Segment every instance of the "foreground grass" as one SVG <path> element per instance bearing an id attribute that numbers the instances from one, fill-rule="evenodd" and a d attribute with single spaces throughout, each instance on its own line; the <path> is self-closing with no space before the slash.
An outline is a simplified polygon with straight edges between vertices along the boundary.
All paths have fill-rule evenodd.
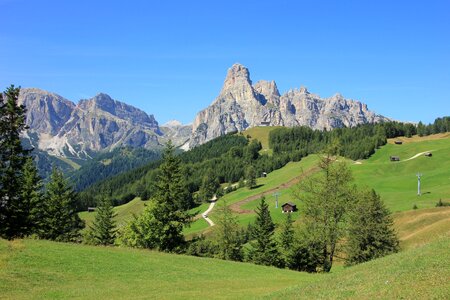
<path id="1" fill-rule="evenodd" d="M 450 299 L 450 250 L 450 235 L 447 236 L 427 245 L 349 268 L 345 268 L 342 272 L 331 274 L 314 283 L 303 283 L 280 292 L 276 292 L 267 297 L 273 299 Z"/>
<path id="2" fill-rule="evenodd" d="M 450 295 L 450 235 L 448 234 L 432 243 L 393 255 L 349 268 L 340 268 L 337 272 L 329 274 L 309 274 L 249 264 L 177 255 L 165 254 L 151 251 L 121 248 L 98 247 L 33 240 L 0 241 L 0 295 L 2 299 L 46 299 L 50 298 L 117 299 L 197 299 L 202 298 L 225 299 L 252 299 L 266 296 L 273 299 L 448 299 Z"/>
<path id="3" fill-rule="evenodd" d="M 230 262 L 219 260 L 167 254 L 150 251 L 121 248 L 107 248 L 32 240 L 18 240 L 11 242 L 0 240 L 0 299 L 80 298 L 89 299 L 133 299 L 137 298 L 154 299 L 189 299 L 210 298 L 245 299 L 257 297 L 302 282 L 306 284 L 321 279 L 321 275 L 313 275 L 243 263 Z"/>

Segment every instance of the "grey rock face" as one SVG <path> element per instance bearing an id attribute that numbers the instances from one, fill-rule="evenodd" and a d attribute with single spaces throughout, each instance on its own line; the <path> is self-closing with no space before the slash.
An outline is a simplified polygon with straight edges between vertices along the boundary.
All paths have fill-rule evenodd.
<path id="1" fill-rule="evenodd" d="M 250 127 L 261 126 L 286 126 L 290 127 L 304 125 L 316 129 L 329 129 L 346 126 L 351 127 L 359 124 L 380 122 L 388 119 L 369 110 L 365 104 L 354 100 L 344 99 L 341 95 L 337 94 L 332 97 L 323 99 L 317 95 L 309 93 L 307 89 L 303 87 L 299 89 L 289 91 L 281 96 L 275 82 L 260 81 L 253 85 L 250 79 L 250 74 L 247 68 L 239 64 L 234 64 L 228 71 L 223 87 L 219 95 L 210 106 L 198 113 L 193 123 L 192 134 L 189 146 L 194 147 L 224 134 L 242 131 Z"/>
<path id="2" fill-rule="evenodd" d="M 155 148 L 161 146 L 160 139 L 164 139 L 157 122 L 153 115 L 148 115 L 144 112 L 134 107 L 112 99 L 107 94 L 99 94 L 91 99 L 79 101 L 78 106 L 58 95 L 37 89 L 22 89 L 19 98 L 19 102 L 25 104 L 27 108 L 27 123 L 29 129 L 25 136 L 38 136 L 37 148 L 58 156 L 65 156 L 86 157 L 90 151 L 106 150 L 125 145 L 137 147 Z"/>

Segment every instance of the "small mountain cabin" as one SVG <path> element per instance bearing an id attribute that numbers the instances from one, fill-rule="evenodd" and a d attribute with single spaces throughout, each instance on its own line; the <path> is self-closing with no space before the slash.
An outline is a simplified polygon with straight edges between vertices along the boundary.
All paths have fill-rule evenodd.
<path id="1" fill-rule="evenodd" d="M 95 211 L 95 207 L 88 207 L 88 212 L 94 212 Z"/>
<path id="2" fill-rule="evenodd" d="M 397 140 L 396 139 L 395 144 L 400 145 L 402 145 L 403 142 L 399 140 Z"/>
<path id="3" fill-rule="evenodd" d="M 286 202 L 288 203 L 284 203 L 281 207 L 282 207 L 282 212 L 285 213 L 289 213 L 293 212 L 297 210 L 296 206 L 297 205 L 291 202 Z"/>
<path id="4" fill-rule="evenodd" d="M 424 154 L 426 157 L 432 157 L 432 153 L 430 152 L 428 152 Z"/>
<path id="5" fill-rule="evenodd" d="M 262 172 L 261 177 L 267 177 L 267 172 Z"/>
<path id="6" fill-rule="evenodd" d="M 270 126 L 270 121 L 261 121 L 260 126 Z"/>
<path id="7" fill-rule="evenodd" d="M 390 156 L 390 161 L 400 161 L 400 160 L 399 156 Z"/>

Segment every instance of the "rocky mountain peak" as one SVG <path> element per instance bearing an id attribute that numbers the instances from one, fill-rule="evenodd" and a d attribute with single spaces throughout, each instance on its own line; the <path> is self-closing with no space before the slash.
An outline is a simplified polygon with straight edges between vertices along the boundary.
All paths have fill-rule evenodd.
<path id="1" fill-rule="evenodd" d="M 259 126 L 299 126 L 304 125 L 316 129 L 329 129 L 345 126 L 349 127 L 365 123 L 381 122 L 387 119 L 368 110 L 366 106 L 357 101 L 346 99 L 339 94 L 329 98 L 322 98 L 315 94 L 311 94 L 304 86 L 299 89 L 292 89 L 283 95 L 280 95 L 275 81 L 259 81 L 253 86 L 251 85 L 250 74 L 247 68 L 239 64 L 235 64 L 228 70 L 222 90 L 216 100 L 210 106 L 198 113 L 193 123 L 192 134 L 190 142 L 190 148 L 227 133 L 242 131 L 250 127 Z"/>
<path id="2" fill-rule="evenodd" d="M 236 63 L 230 68 L 228 70 L 224 83 L 221 94 L 226 94 L 232 92 L 238 88 L 242 88 L 244 87 L 248 89 L 252 83 L 250 79 L 250 74 L 247 68 L 240 64 Z"/>

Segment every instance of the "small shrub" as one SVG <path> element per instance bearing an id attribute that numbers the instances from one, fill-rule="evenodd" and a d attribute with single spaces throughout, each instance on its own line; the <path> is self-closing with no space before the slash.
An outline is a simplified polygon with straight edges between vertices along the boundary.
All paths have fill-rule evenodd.
<path id="1" fill-rule="evenodd" d="M 443 207 L 450 206 L 450 203 L 446 202 L 443 202 L 441 198 L 436 204 L 436 207 Z"/>
<path id="2" fill-rule="evenodd" d="M 415 203 L 413 206 L 414 211 L 415 210 L 419 208 L 418 207 Z"/>

